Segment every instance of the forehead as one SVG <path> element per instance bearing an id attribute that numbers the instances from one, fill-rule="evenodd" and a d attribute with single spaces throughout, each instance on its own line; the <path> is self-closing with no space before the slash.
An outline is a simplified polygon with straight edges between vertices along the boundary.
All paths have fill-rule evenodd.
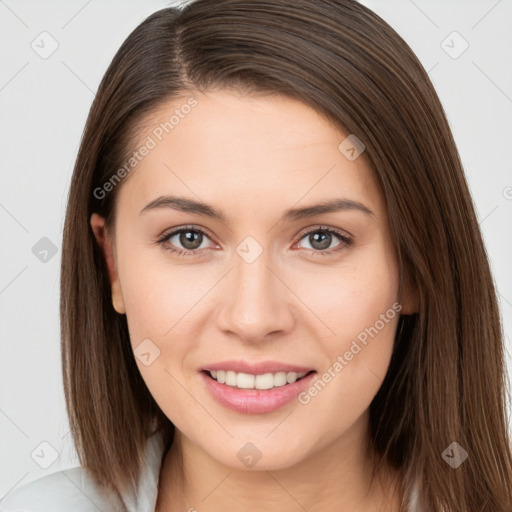
<path id="1" fill-rule="evenodd" d="M 234 91 L 221 90 L 204 93 L 195 92 L 169 101 L 147 116 L 140 128 L 134 150 L 146 145 L 151 147 L 140 160 L 120 192 L 119 201 L 127 200 L 142 207 L 158 195 L 171 194 L 207 199 L 209 203 L 253 205 L 260 213 L 263 205 L 267 208 L 277 207 L 282 210 L 301 201 L 310 202 L 327 198 L 350 196 L 354 200 L 359 199 L 372 202 L 376 210 L 383 207 L 378 186 L 364 154 L 352 161 L 348 159 L 339 147 L 349 134 L 334 126 L 312 108 L 299 101 L 280 95 L 243 95 Z"/>

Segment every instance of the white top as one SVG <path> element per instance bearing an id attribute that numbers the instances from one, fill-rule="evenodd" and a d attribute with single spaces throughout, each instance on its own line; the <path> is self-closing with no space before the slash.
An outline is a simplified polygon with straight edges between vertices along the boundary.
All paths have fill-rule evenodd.
<path id="1" fill-rule="evenodd" d="M 0 503 L 0 512 L 154 512 L 157 500 L 159 476 L 164 452 L 164 441 L 161 433 L 157 432 L 149 438 L 146 450 L 146 463 L 140 477 L 137 495 L 139 500 L 138 507 L 133 499 L 128 496 L 123 496 L 124 506 L 119 501 L 116 495 L 109 493 L 98 486 L 87 472 L 81 466 L 65 470 L 59 471 L 26 484 L 10 492 Z"/>
<path id="2" fill-rule="evenodd" d="M 107 494 L 103 489 L 99 488 L 85 470 L 81 466 L 65 470 L 59 471 L 26 484 L 10 492 L 0 503 L 0 512 L 154 512 L 157 500 L 159 476 L 164 452 L 164 444 L 162 434 L 158 432 L 149 438 L 146 451 L 146 463 L 141 475 L 137 492 L 139 501 L 138 506 L 133 499 L 123 495 L 124 507 L 115 495 Z M 416 493 L 413 493 L 410 503 L 410 512 L 420 512 L 416 504 Z"/>

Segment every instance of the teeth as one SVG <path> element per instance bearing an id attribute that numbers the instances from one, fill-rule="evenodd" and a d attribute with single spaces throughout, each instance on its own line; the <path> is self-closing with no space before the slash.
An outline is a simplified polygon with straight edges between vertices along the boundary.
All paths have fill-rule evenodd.
<path id="1" fill-rule="evenodd" d="M 239 373 L 233 371 L 215 370 L 208 371 L 212 377 L 220 383 L 225 384 L 232 387 L 236 387 L 242 389 L 250 389 L 267 390 L 275 387 L 279 387 L 296 382 L 299 379 L 305 376 L 308 372 L 302 372 L 298 373 L 294 372 L 285 372 L 269 373 L 257 375 L 253 375 L 241 372 Z"/>
<path id="2" fill-rule="evenodd" d="M 236 386 L 237 382 L 237 376 L 236 372 L 232 371 L 226 371 L 225 380 L 225 384 L 229 386 Z"/>

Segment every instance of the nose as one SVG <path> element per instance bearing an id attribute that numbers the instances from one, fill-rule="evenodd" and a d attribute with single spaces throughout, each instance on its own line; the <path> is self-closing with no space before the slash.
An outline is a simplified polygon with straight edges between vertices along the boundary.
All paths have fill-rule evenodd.
<path id="1" fill-rule="evenodd" d="M 294 322 L 293 294 L 290 290 L 289 285 L 274 267 L 265 251 L 254 261 L 250 264 L 236 254 L 234 257 L 234 268 L 226 275 L 220 294 L 221 307 L 217 317 L 217 325 L 219 329 L 228 334 L 234 335 L 244 342 L 254 344 L 266 340 L 273 335 L 284 334 L 292 329 Z"/>

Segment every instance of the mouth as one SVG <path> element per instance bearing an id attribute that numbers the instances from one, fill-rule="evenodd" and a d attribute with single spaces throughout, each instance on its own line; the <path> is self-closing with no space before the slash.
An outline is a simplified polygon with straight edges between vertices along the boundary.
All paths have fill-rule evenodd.
<path id="1" fill-rule="evenodd" d="M 203 369 L 199 373 L 210 395 L 221 405 L 233 411 L 245 414 L 256 414 L 273 412 L 296 399 L 299 394 L 309 386 L 317 373 L 315 370 L 311 370 L 299 372 L 294 371 L 256 374 L 217 369 Z M 294 401 L 299 405 L 299 400 Z"/>

